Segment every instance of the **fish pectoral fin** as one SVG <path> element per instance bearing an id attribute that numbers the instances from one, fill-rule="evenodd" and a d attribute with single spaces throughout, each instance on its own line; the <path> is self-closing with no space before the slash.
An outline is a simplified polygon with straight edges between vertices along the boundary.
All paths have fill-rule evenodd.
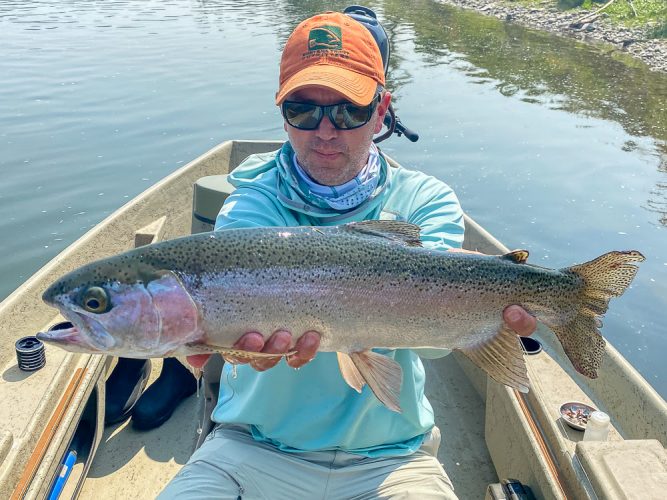
<path id="1" fill-rule="evenodd" d="M 527 373 L 526 363 L 523 357 L 523 350 L 518 334 L 503 323 L 496 335 L 471 347 L 458 349 L 476 365 L 483 370 L 496 381 L 523 392 L 528 392 L 530 384 Z"/>
<path id="2" fill-rule="evenodd" d="M 366 382 L 351 358 L 347 353 L 337 352 L 338 363 L 340 371 L 346 383 L 360 394 Z"/>
<path id="3" fill-rule="evenodd" d="M 356 369 L 358 374 L 349 380 L 343 373 L 346 382 L 356 389 L 354 384 L 358 385 L 358 377 L 364 380 L 371 389 L 376 397 L 388 408 L 393 411 L 400 413 L 401 411 L 399 400 L 401 390 L 402 378 L 402 370 L 400 365 L 394 360 L 384 355 L 376 353 L 370 350 L 353 352 L 348 355 Z M 339 366 L 340 364 L 341 356 L 339 356 Z"/>
<path id="4" fill-rule="evenodd" d="M 420 226 L 410 223 L 401 221 L 379 220 L 368 220 L 356 222 L 348 223 L 343 226 L 346 230 L 355 231 L 364 234 L 388 239 L 407 246 L 422 246 L 420 235 Z"/>
<path id="5" fill-rule="evenodd" d="M 296 354 L 297 351 L 292 351 L 285 353 L 266 353 L 249 351 L 212 345 L 210 344 L 200 344 L 192 343 L 185 346 L 188 348 L 188 355 L 201 354 L 210 354 L 219 353 L 225 358 L 230 357 L 249 361 L 261 359 L 272 359 L 290 356 Z"/>

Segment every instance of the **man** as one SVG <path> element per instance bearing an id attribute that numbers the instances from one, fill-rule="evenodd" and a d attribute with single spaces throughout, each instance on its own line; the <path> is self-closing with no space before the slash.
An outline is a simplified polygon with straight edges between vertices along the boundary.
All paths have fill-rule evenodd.
<path id="1" fill-rule="evenodd" d="M 387 410 L 366 387 L 360 395 L 349 388 L 340 375 L 335 353 L 316 353 L 319 342 L 318 332 L 293 332 L 300 335 L 294 343 L 290 331 L 272 332 L 247 332 L 234 346 L 240 349 L 273 353 L 298 352 L 284 362 L 260 360 L 234 369 L 226 365 L 222 375 L 219 400 L 211 418 L 220 423 L 163 492 L 160 498 L 456 498 L 451 483 L 435 456 L 439 439 L 430 405 L 424 395 L 424 370 L 418 354 L 412 350 L 386 351 L 403 369 L 402 414 Z M 385 87 L 381 54 L 367 28 L 341 13 L 326 13 L 303 21 L 290 36 L 283 51 L 276 104 L 281 107 L 289 140 L 278 153 L 250 157 L 229 178 L 236 188 L 223 207 L 216 222 L 216 229 L 264 226 L 331 225 L 370 219 L 396 219 L 415 223 L 421 226 L 424 245 L 444 250 L 460 247 L 463 239 L 463 213 L 453 192 L 447 185 L 422 173 L 390 167 L 372 142 L 373 135 L 379 132 L 392 97 Z M 504 312 L 505 321 L 516 331 L 528 335 L 535 329 L 535 320 L 522 309 L 514 305 Z M 189 361 L 200 366 L 206 359 L 194 355 Z"/>

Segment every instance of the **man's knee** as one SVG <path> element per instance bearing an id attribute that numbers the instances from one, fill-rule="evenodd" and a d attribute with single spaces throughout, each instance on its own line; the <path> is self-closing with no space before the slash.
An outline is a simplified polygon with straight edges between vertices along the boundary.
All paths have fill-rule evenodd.
<path id="1" fill-rule="evenodd" d="M 430 499 L 449 500 L 458 500 L 451 483 L 446 475 L 434 474 L 427 477 L 423 477 L 418 480 L 412 481 L 403 481 L 399 483 L 390 483 L 381 485 L 377 490 L 377 498 L 388 500 L 426 500 Z"/>
<path id="2" fill-rule="evenodd" d="M 425 452 L 434 457 L 437 457 L 438 452 L 441 440 L 441 434 L 439 428 L 435 426 L 426 434 L 424 440 L 420 449 Z"/>
<path id="3" fill-rule="evenodd" d="M 244 492 L 240 479 L 233 471 L 202 461 L 197 460 L 188 463 L 182 468 L 158 496 L 158 500 L 185 499 L 199 499 L 203 497 L 221 499 L 229 499 L 236 500 L 241 497 Z"/>
<path id="4" fill-rule="evenodd" d="M 377 489 L 378 498 L 395 500 L 404 499 L 443 499 L 452 500 L 457 499 L 452 483 L 442 466 L 436 458 L 421 449 L 404 463 L 390 471 Z"/>

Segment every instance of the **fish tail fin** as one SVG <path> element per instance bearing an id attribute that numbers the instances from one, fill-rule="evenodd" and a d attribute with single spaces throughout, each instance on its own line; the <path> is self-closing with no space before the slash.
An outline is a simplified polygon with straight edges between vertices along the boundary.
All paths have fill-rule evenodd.
<path id="1" fill-rule="evenodd" d="M 638 269 L 633 263 L 645 261 L 644 255 L 637 251 L 614 251 L 603 255 L 589 262 L 564 269 L 563 272 L 571 272 L 582 278 L 585 283 L 576 316 L 566 324 L 558 325 L 549 325 L 558 338 L 566 354 L 577 371 L 590 378 L 597 378 L 597 370 L 601 365 L 606 343 L 598 330 L 602 325 L 598 317 L 607 311 L 609 299 L 622 295 L 634 278 Z"/>

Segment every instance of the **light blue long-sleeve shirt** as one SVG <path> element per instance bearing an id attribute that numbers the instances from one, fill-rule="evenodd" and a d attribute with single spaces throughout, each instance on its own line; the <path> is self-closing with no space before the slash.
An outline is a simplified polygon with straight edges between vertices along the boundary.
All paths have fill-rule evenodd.
<path id="1" fill-rule="evenodd" d="M 347 385 L 340 374 L 335 353 L 319 353 L 314 360 L 296 371 L 284 362 L 265 372 L 258 372 L 247 366 L 238 366 L 236 375 L 227 363 L 221 376 L 219 401 L 211 416 L 216 422 L 249 424 L 255 439 L 271 443 L 286 451 L 342 450 L 371 457 L 409 454 L 420 448 L 424 436 L 434 425 L 433 409 L 424 394 L 424 366 L 414 350 L 377 350 L 397 361 L 404 371 L 400 402 L 402 413 L 393 412 L 382 405 L 366 385 L 360 395 Z M 290 170 L 291 146 L 286 142 L 281 151 L 248 157 L 228 178 L 236 189 L 227 199 L 216 221 L 216 230 L 258 226 L 332 225 L 371 219 L 401 220 L 419 225 L 424 246 L 445 250 L 461 246 L 463 239 L 463 212 L 453 191 L 443 182 L 419 172 L 390 166 L 382 156 L 379 183 L 373 195 L 364 203 L 352 211 L 340 212 L 315 204 Z"/>

